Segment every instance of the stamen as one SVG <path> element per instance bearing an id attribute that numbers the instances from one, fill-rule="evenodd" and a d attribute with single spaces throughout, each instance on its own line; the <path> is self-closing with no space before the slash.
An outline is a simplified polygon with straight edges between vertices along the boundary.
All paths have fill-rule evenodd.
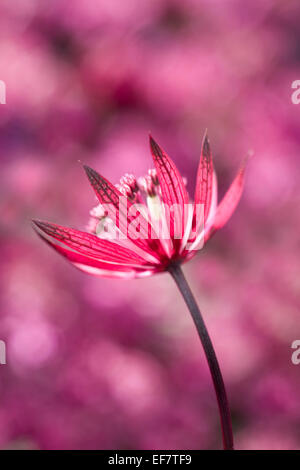
<path id="1" fill-rule="evenodd" d="M 106 212 L 101 204 L 98 204 L 98 205 L 91 209 L 89 213 L 91 217 L 90 218 L 86 227 L 88 232 L 97 235 L 99 232 L 99 222 L 103 221 L 107 216 Z"/>
<path id="2" fill-rule="evenodd" d="M 149 195 L 147 198 L 147 204 L 150 215 L 152 220 L 156 220 L 156 221 L 160 220 L 162 216 L 162 212 L 161 203 L 159 196 L 155 195 Z"/>
<path id="3" fill-rule="evenodd" d="M 101 219 L 106 216 L 106 212 L 101 204 L 98 204 L 97 206 L 92 209 L 91 209 L 90 213 L 91 217 L 99 219 Z"/>
<path id="4" fill-rule="evenodd" d="M 87 232 L 91 233 L 95 235 L 97 234 L 97 228 L 99 221 L 98 219 L 94 218 L 91 217 L 88 222 L 86 226 L 86 228 Z"/>
<path id="5" fill-rule="evenodd" d="M 131 190 L 135 192 L 138 191 L 138 188 L 136 179 L 134 175 L 126 173 L 120 180 L 121 185 L 125 184 L 131 188 Z"/>
<path id="6" fill-rule="evenodd" d="M 121 193 L 132 201 L 136 201 L 136 196 L 139 189 L 136 179 L 134 175 L 126 173 L 120 180 L 120 184 L 115 185 L 117 188 Z"/>
<path id="7" fill-rule="evenodd" d="M 159 182 L 156 169 L 149 169 L 148 171 L 148 175 L 151 177 L 152 183 L 156 186 L 160 185 L 159 184 Z"/>
<path id="8" fill-rule="evenodd" d="M 156 194 L 156 188 L 150 175 L 149 174 L 145 176 L 140 178 L 139 177 L 138 184 L 141 190 L 147 194 L 147 196 L 154 197 Z"/>
<path id="9" fill-rule="evenodd" d="M 115 184 L 115 186 L 124 196 L 128 197 L 127 192 L 128 194 L 128 190 L 124 187 L 126 186 L 119 184 Z"/>

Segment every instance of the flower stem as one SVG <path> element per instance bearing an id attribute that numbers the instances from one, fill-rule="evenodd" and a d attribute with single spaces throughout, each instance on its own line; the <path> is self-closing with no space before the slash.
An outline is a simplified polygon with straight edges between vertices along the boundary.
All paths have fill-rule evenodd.
<path id="1" fill-rule="evenodd" d="M 224 450 L 233 450 L 234 448 L 231 418 L 229 406 L 223 379 L 214 348 L 202 316 L 195 299 L 179 264 L 175 264 L 169 267 L 169 271 L 177 285 L 191 314 L 203 347 L 207 359 L 218 402 L 223 438 L 223 442 Z"/>

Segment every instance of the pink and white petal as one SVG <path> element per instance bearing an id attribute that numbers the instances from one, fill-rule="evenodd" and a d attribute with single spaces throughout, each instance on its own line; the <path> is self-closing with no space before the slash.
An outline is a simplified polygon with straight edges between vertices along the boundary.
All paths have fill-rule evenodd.
<path id="1" fill-rule="evenodd" d="M 212 198 L 211 196 L 210 206 L 206 222 L 204 222 L 204 205 L 199 204 L 198 207 L 194 206 L 194 211 L 193 226 L 188 240 L 186 246 L 186 250 L 182 253 L 186 254 L 194 251 L 195 253 L 204 247 L 205 239 L 205 234 L 208 233 L 212 225 L 215 216 L 217 205 L 218 193 L 217 180 L 217 176 L 214 171 L 213 175 Z"/>
<path id="2" fill-rule="evenodd" d="M 209 210 L 207 218 L 205 222 L 205 231 L 207 232 L 212 225 L 215 217 L 218 205 L 218 181 L 216 172 L 214 170 L 213 175 L 213 182 L 212 193 Z"/>
<path id="3" fill-rule="evenodd" d="M 139 271 L 135 270 L 120 271 L 116 271 L 101 269 L 80 264 L 81 263 L 73 263 L 76 268 L 80 269 L 80 270 L 89 274 L 107 278 L 114 278 L 128 280 L 149 277 L 155 274 L 160 271 L 152 270 L 143 270 Z"/>
<path id="4" fill-rule="evenodd" d="M 47 236 L 54 239 L 76 251 L 85 255 L 90 256 L 103 261 L 133 263 L 141 265 L 145 264 L 145 260 L 141 257 L 129 249 L 113 243 L 108 240 L 101 239 L 92 234 L 51 223 L 37 220 L 33 220 L 34 227 Z"/>
<path id="5" fill-rule="evenodd" d="M 184 235 L 187 216 L 185 215 L 186 207 L 189 201 L 188 194 L 181 174 L 172 160 L 154 140 L 150 135 L 150 147 L 160 185 L 163 200 L 164 204 L 168 206 L 170 210 L 170 234 L 176 245 L 179 245 L 177 249 L 180 249 L 180 240 Z"/>
<path id="6" fill-rule="evenodd" d="M 194 205 L 192 204 L 187 205 L 188 210 L 187 217 L 187 221 L 185 227 L 185 232 L 181 242 L 180 252 L 181 256 L 184 252 L 191 236 L 192 229 L 194 217 Z"/>
<path id="7" fill-rule="evenodd" d="M 151 275 L 158 271 L 157 269 L 153 269 L 152 266 L 146 265 L 142 266 L 138 265 L 114 263 L 102 261 L 76 252 L 63 247 L 44 237 L 44 235 L 38 232 L 38 235 L 50 246 L 69 261 L 76 267 L 91 274 L 108 277 L 115 277 L 127 279 L 131 279 L 135 277 L 139 277 Z"/>

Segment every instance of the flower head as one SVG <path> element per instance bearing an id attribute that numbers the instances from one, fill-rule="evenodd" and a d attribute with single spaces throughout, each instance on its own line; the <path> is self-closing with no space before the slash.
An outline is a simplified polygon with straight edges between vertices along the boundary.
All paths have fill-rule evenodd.
<path id="1" fill-rule="evenodd" d="M 77 267 L 92 274 L 109 277 L 131 278 L 147 276 L 168 270 L 174 263 L 183 263 L 191 259 L 210 237 L 227 222 L 239 202 L 243 189 L 245 166 L 244 162 L 222 200 L 217 204 L 217 180 L 213 165 L 211 150 L 207 134 L 204 135 L 196 183 L 194 202 L 190 201 L 183 178 L 172 160 L 150 136 L 150 146 L 155 168 L 149 171 L 147 175 L 137 180 L 133 175 L 127 174 L 122 177 L 119 184 L 114 185 L 88 166 L 83 167 L 100 203 L 90 212 L 91 218 L 86 232 L 76 230 L 47 222 L 34 220 L 34 226 L 40 237 Z"/>

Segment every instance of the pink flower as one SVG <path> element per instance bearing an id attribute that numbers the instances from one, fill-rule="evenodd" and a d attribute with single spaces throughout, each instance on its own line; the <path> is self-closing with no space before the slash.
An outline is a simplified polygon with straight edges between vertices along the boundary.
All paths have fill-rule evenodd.
<path id="1" fill-rule="evenodd" d="M 89 233 L 37 220 L 33 221 L 38 234 L 52 247 L 81 270 L 100 276 L 126 278 L 142 277 L 169 270 L 170 266 L 183 263 L 191 259 L 209 238 L 226 223 L 234 211 L 242 194 L 245 168 L 243 163 L 222 201 L 217 204 L 217 181 L 213 166 L 212 156 L 208 138 L 206 133 L 203 140 L 195 190 L 194 203 L 190 203 L 184 180 L 172 160 L 150 136 L 150 144 L 155 170 L 149 170 L 148 175 L 137 180 L 133 175 L 126 175 L 121 179 L 120 184 L 115 186 L 91 168 L 84 166 L 86 173 L 99 201 L 99 205 L 91 211 L 91 220 L 89 224 Z"/>

